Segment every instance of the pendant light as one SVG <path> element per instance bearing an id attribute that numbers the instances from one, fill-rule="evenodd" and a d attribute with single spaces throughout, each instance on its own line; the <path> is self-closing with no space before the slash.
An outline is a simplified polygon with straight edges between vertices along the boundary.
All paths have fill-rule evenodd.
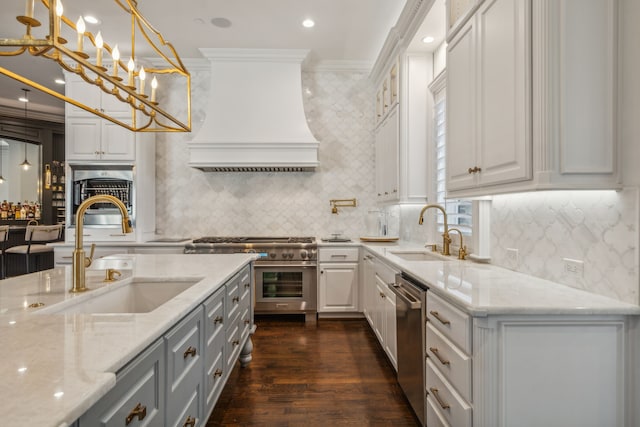
<path id="1" fill-rule="evenodd" d="M 5 178 L 3 177 L 2 172 L 3 161 L 2 157 L 4 149 L 3 146 L 5 143 L 5 141 L 4 140 L 0 140 L 0 184 L 4 183 L 5 182 Z"/>
<path id="2" fill-rule="evenodd" d="M 23 98 L 21 99 L 24 103 L 24 120 L 25 118 L 24 127 L 24 134 L 26 138 L 27 132 L 27 105 L 29 101 L 28 96 L 29 89 L 23 88 L 24 94 Z M 24 143 L 25 151 L 25 156 L 24 161 L 19 165 L 23 168 L 26 172 L 31 166 L 31 164 L 27 158 L 27 142 Z"/>

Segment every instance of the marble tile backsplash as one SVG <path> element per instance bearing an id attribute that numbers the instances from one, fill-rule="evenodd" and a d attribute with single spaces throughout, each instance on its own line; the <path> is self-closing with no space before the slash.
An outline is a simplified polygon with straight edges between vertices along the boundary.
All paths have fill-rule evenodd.
<path id="1" fill-rule="evenodd" d="M 640 303 L 639 295 L 638 236 L 638 188 L 627 188 L 622 191 L 559 191 L 497 196 L 493 197 L 491 213 L 491 257 L 494 264 L 634 304 Z M 565 273 L 563 258 L 584 261 L 584 275 L 580 276 Z M 518 260 L 516 265 L 507 254 L 507 248 L 518 249 Z"/>
<path id="2" fill-rule="evenodd" d="M 320 142 L 319 157 L 320 165 L 315 172 L 283 173 L 207 173 L 188 167 L 188 151 L 185 143 L 195 137 L 204 118 L 210 78 L 208 71 L 195 71 L 192 76 L 193 103 L 193 132 L 189 134 L 158 134 L 157 139 L 157 195 L 157 233 L 169 236 L 196 237 L 206 235 L 313 235 L 321 237 L 332 233 L 341 232 L 355 239 L 364 234 L 367 211 L 374 205 L 374 156 L 373 143 L 374 113 L 372 105 L 373 93 L 367 73 L 339 71 L 303 72 L 304 106 L 310 130 Z M 358 208 L 341 208 L 338 215 L 331 214 L 329 199 L 343 199 L 357 197 Z"/>

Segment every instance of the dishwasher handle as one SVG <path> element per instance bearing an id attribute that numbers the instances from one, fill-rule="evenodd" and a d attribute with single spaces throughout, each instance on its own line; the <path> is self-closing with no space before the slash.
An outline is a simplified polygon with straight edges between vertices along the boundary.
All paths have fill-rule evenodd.
<path id="1" fill-rule="evenodd" d="M 422 308 L 422 302 L 418 299 L 417 299 L 409 292 L 405 288 L 402 283 L 396 283 L 388 285 L 392 292 L 406 303 L 411 310 L 415 309 L 417 310 Z"/>

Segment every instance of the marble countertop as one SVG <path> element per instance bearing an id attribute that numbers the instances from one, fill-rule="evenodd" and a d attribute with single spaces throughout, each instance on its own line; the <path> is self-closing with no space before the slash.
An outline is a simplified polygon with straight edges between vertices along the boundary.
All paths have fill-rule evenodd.
<path id="1" fill-rule="evenodd" d="M 426 284 L 431 292 L 444 298 L 473 316 L 506 315 L 640 315 L 640 306 L 630 304 L 557 283 L 516 272 L 489 264 L 476 263 L 469 260 L 459 261 L 454 256 L 444 258 L 448 261 L 408 261 L 392 253 L 406 251 L 429 251 L 423 247 L 415 244 L 370 244 L 362 242 L 363 246 L 386 261 L 396 269 L 404 272 Z"/>
<path id="2" fill-rule="evenodd" d="M 0 281 L 0 353 L 2 380 L 0 384 L 0 416 L 3 425 L 60 426 L 72 423 L 115 385 L 115 373 L 229 279 L 245 265 L 257 257 L 253 254 L 205 255 L 116 255 L 100 261 L 106 264 L 110 258 L 124 267 L 120 283 L 136 278 L 164 281 L 192 279 L 197 283 L 153 311 L 144 314 L 44 314 L 52 304 L 72 304 L 75 299 L 88 298 L 89 293 L 71 294 L 71 266 L 62 267 Z M 87 285 L 95 292 L 104 292 L 109 285 L 101 282 L 105 271 L 87 270 Z M 39 309 L 29 308 L 29 304 L 41 302 L 46 305 Z"/>

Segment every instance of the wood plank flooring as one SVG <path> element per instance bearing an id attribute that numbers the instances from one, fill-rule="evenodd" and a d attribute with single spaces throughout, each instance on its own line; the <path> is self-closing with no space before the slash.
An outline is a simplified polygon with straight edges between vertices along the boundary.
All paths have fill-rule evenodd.
<path id="1" fill-rule="evenodd" d="M 245 368 L 235 367 L 206 426 L 334 426 L 339 425 L 362 426 L 419 426 L 418 422 L 396 380 L 395 373 L 365 319 L 345 320 L 319 320 L 317 325 L 306 324 L 297 316 L 264 317 L 256 318 L 257 330 L 253 337 L 254 349 L 252 362 Z"/>

